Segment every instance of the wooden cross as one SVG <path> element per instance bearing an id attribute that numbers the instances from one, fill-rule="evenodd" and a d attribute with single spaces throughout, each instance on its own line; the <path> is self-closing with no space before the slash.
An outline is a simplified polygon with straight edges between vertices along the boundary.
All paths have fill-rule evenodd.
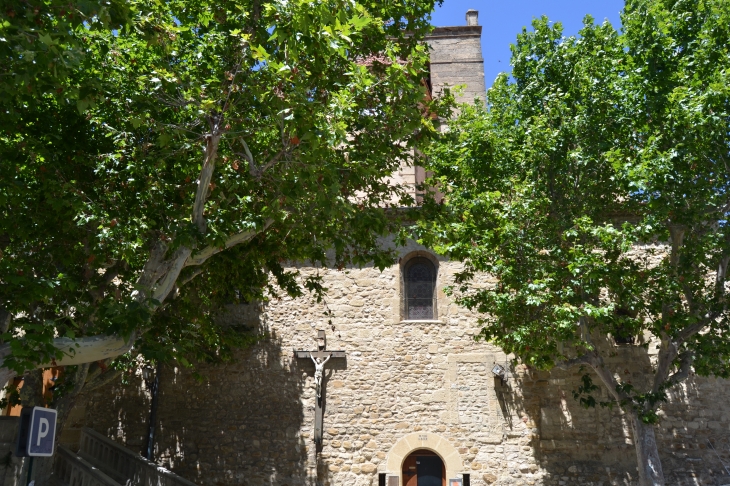
<path id="1" fill-rule="evenodd" d="M 321 330 L 318 333 L 318 349 L 314 351 L 301 351 L 295 350 L 294 353 L 296 358 L 311 360 L 313 358 L 317 359 L 321 364 L 324 360 L 336 358 L 346 358 L 346 351 L 330 351 L 326 350 L 326 338 L 325 331 Z M 323 434 L 323 411 L 325 399 L 325 387 L 324 376 L 322 376 L 321 388 L 319 395 L 315 395 L 315 401 L 316 405 L 315 412 L 315 421 L 314 440 L 317 446 L 321 446 Z"/>

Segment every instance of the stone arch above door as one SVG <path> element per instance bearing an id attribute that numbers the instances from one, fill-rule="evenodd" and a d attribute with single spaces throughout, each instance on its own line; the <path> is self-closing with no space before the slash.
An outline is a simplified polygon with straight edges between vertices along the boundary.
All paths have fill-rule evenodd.
<path id="1" fill-rule="evenodd" d="M 440 456 L 444 463 L 446 471 L 446 479 L 455 478 L 457 474 L 461 473 L 463 469 L 463 462 L 461 456 L 456 448 L 445 438 L 437 434 L 424 432 L 426 433 L 414 433 L 406 435 L 396 442 L 387 454 L 385 464 L 385 472 L 389 474 L 400 476 L 403 462 L 410 453 L 418 449 L 426 449 L 434 452 Z"/>

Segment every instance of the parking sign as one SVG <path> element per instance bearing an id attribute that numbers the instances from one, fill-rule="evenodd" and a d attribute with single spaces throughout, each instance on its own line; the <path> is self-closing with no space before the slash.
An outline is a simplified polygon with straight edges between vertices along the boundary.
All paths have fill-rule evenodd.
<path id="1" fill-rule="evenodd" d="M 21 413 L 21 419 L 16 456 L 49 457 L 53 455 L 54 451 L 57 415 L 57 410 L 40 407 L 34 407 L 31 409 L 23 409 Z"/>

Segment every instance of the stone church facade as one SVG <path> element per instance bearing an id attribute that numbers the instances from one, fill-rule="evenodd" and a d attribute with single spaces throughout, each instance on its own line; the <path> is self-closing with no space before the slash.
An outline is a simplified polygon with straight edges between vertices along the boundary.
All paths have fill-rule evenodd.
<path id="1" fill-rule="evenodd" d="M 582 374 L 578 369 L 548 373 L 512 365 L 500 349 L 473 339 L 479 330 L 477 316 L 454 304 L 443 291 L 461 266 L 414 243 L 399 249 L 399 262 L 382 272 L 375 268 L 319 269 L 329 291 L 325 302 L 284 298 L 263 304 L 231 307 L 229 320 L 265 331 L 269 338 L 240 353 L 235 363 L 198 369 L 205 379 L 199 382 L 185 369 L 169 367 L 162 370 L 154 448 L 156 461 L 199 485 L 467 486 L 478 485 L 635 485 L 636 459 L 628 422 L 617 409 L 582 409 L 571 396 Z M 730 389 L 726 380 L 693 377 L 675 390 L 663 411 L 657 436 L 668 485 L 730 485 Z M 146 445 L 150 396 L 141 379 L 129 385 L 114 384 L 80 398 L 63 440 L 73 445 L 75 428 L 88 426 L 138 452 Z M 466 84 L 465 99 L 484 95 L 483 65 L 476 13 L 468 13 L 466 26 L 438 28 L 432 36 L 431 84 L 436 92 L 447 84 Z M 310 358 L 297 358 L 294 350 L 316 350 L 318 331 L 326 332 L 326 350 L 344 350 L 345 358 L 332 358 L 324 367 L 322 444 L 314 442 L 316 409 L 315 366 Z M 615 364 L 633 362 L 633 368 L 619 371 L 635 375 L 637 382 L 651 365 L 652 351 L 617 346 Z M 405 184 L 419 183 L 418 171 L 411 168 L 398 175 Z M 498 364 L 507 370 L 504 379 L 496 378 L 491 369 Z M 301 266 L 303 277 L 316 270 Z"/>

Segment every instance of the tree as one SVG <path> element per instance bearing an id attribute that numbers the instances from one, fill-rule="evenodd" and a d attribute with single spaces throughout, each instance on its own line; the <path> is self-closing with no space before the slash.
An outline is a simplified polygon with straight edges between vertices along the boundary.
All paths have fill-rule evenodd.
<path id="1" fill-rule="evenodd" d="M 130 3 L 118 0 L 92 1 L 36 0 L 10 1 L 0 1 L 0 56 L 3 60 L 0 70 L 0 106 L 12 108 L 21 97 L 30 102 L 35 98 L 63 93 L 65 97 L 78 97 L 80 91 L 92 90 L 97 81 L 90 78 L 86 80 L 89 84 L 78 86 L 70 93 L 63 91 L 68 87 L 63 81 L 80 66 L 87 52 L 83 45 L 83 36 L 77 35 L 79 31 L 107 31 L 120 28 L 130 22 Z"/>
<path id="2" fill-rule="evenodd" d="M 384 268 L 393 257 L 376 243 L 394 224 L 384 209 L 405 195 L 384 180 L 434 133 L 423 85 L 428 52 L 422 42 L 434 0 L 370 1 L 139 1 L 125 3 L 125 21 L 92 28 L 100 13 L 82 2 L 60 11 L 50 1 L 3 18 L 3 32 L 14 32 L 14 64 L 1 68 L 21 80 L 3 85 L 9 93 L 0 116 L 0 307 L 3 326 L 0 382 L 27 370 L 54 365 L 67 366 L 68 407 L 85 384 L 108 381 L 111 361 L 134 347 L 154 359 L 219 359 L 252 336 L 219 324 L 215 317 L 225 302 L 261 298 L 265 292 L 325 291 L 316 276 L 302 283 L 284 269 L 285 261 L 308 261 L 315 265 L 373 264 Z M 31 80 L 45 77 L 34 69 L 20 39 L 27 39 L 48 57 L 72 56 L 75 63 L 35 91 Z M 74 7 L 89 13 L 84 22 L 64 24 Z M 46 23 L 47 32 L 26 32 L 35 21 Z"/>
<path id="3" fill-rule="evenodd" d="M 465 107 L 441 140 L 429 152 L 430 167 L 445 198 L 442 205 L 430 203 L 430 218 L 419 222 L 420 237 L 440 251 L 466 263 L 452 290 L 460 303 L 483 314 L 480 338 L 493 342 L 528 366 L 539 368 L 582 366 L 591 369 L 610 393 L 611 401 L 601 405 L 619 404 L 632 419 L 641 485 L 665 485 L 653 427 L 667 391 L 692 373 L 729 377 L 730 336 L 726 274 L 730 258 L 729 195 L 730 101 L 727 74 L 730 64 L 730 3 L 718 0 L 629 0 L 622 15 L 623 33 L 619 34 L 610 24 L 596 25 L 588 16 L 578 37 L 562 37 L 561 26 L 544 18 L 533 21 L 534 31 L 523 30 L 512 47 L 513 80 L 503 73 L 488 92 L 485 106 Z M 606 367 L 605 359 L 617 343 L 646 347 L 660 345 L 652 376 L 646 376 L 646 384 L 629 382 Z M 575 394 L 584 406 L 596 406 L 595 386 L 589 373 Z M 474 283 L 483 272 L 495 276 L 498 283 L 486 289 Z"/>

